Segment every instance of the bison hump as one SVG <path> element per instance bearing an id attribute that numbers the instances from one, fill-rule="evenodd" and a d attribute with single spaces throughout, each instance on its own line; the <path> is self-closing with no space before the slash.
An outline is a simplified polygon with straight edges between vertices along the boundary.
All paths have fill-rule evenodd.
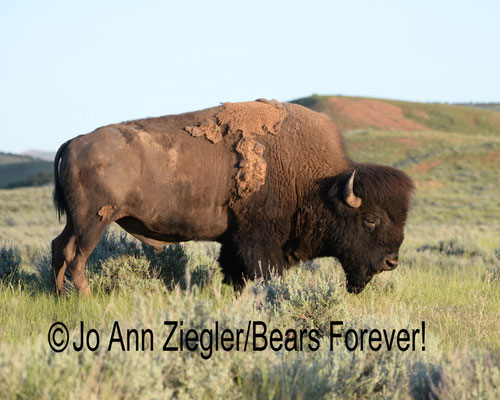
<path id="1" fill-rule="evenodd" d="M 243 136 L 272 134 L 276 135 L 279 133 L 282 123 L 286 115 L 286 111 L 281 103 L 275 100 L 260 99 L 252 102 L 223 103 L 223 110 L 215 115 L 220 125 L 226 125 L 228 128 L 228 135 L 238 131 L 242 132 Z"/>
<path id="2" fill-rule="evenodd" d="M 276 100 L 259 99 L 252 102 L 222 103 L 223 109 L 214 115 L 212 119 L 200 123 L 196 126 L 188 126 L 183 129 L 195 137 L 203 137 L 215 144 L 221 141 L 226 136 L 240 134 L 235 149 L 239 158 L 239 167 L 235 176 L 236 184 L 235 192 L 238 198 L 244 198 L 258 190 L 265 184 L 267 164 L 264 158 L 264 145 L 258 142 L 257 137 L 267 135 L 278 135 L 287 113 L 282 104 Z"/>

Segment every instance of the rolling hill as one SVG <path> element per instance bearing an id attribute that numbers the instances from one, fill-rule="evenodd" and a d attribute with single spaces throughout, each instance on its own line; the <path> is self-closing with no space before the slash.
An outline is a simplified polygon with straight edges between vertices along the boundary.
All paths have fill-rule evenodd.
<path id="1" fill-rule="evenodd" d="M 500 112 L 500 103 L 457 103 L 456 105 L 472 107 L 476 107 L 479 108 L 493 111 Z"/>
<path id="2" fill-rule="evenodd" d="M 319 112 L 327 113 L 340 127 L 342 131 L 362 129 L 398 130 L 403 131 L 418 131 L 431 130 L 467 134 L 500 135 L 500 114 L 494 110 L 484 109 L 476 105 L 467 106 L 436 103 L 423 103 L 380 99 L 360 97 L 334 96 L 313 95 L 313 96 L 297 99 L 290 102 L 305 106 Z"/>
<path id="3" fill-rule="evenodd" d="M 43 151 L 34 149 L 31 149 L 24 151 L 20 154 L 24 156 L 29 156 L 38 159 L 49 161 L 53 162 L 56 152 L 54 151 Z"/>
<path id="4" fill-rule="evenodd" d="M 37 159 L 29 156 L 4 153 L 0 153 L 0 188 L 10 188 L 28 186 L 39 186 L 53 181 L 53 162 Z"/>

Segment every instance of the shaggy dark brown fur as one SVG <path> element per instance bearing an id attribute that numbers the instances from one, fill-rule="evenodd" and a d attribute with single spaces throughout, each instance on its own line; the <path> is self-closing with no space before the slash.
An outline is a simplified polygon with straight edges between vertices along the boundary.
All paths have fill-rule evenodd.
<path id="1" fill-rule="evenodd" d="M 353 163 L 352 168 L 356 171 L 354 191 L 355 195 L 362 199 L 360 207 L 355 209 L 347 206 L 342 200 L 344 187 L 352 172 L 347 170 L 335 177 L 328 193 L 335 223 L 330 226 L 330 236 L 342 235 L 342 244 L 330 243 L 329 248 L 337 248 L 332 254 L 340 260 L 346 273 L 349 291 L 360 292 L 376 273 L 386 270 L 393 270 L 398 264 L 398 252 L 404 237 L 404 228 L 410 203 L 410 198 L 414 188 L 414 183 L 405 173 L 390 167 L 370 164 Z M 371 222 L 375 224 L 373 229 Z"/>
<path id="2" fill-rule="evenodd" d="M 264 100 L 246 103 L 226 103 L 219 107 L 178 115 L 132 121 L 103 127 L 67 142 L 58 150 L 55 160 L 55 185 L 54 201 L 59 212 L 66 214 L 67 223 L 62 233 L 52 243 L 53 265 L 57 288 L 61 291 L 65 269 L 69 268 L 78 291 L 83 294 L 89 293 L 84 271 L 86 261 L 106 227 L 113 221 L 139 239 L 158 248 L 161 244 L 190 240 L 214 240 L 222 244 L 219 262 L 227 280 L 239 288 L 245 279 L 257 276 L 269 277 L 271 268 L 282 274 L 283 269 L 299 261 L 321 256 L 335 256 L 340 260 L 346 273 L 348 290 L 359 293 L 375 273 L 396 268 L 413 183 L 405 174 L 390 167 L 352 163 L 346 156 L 341 137 L 335 126 L 327 117 L 297 105 Z M 345 197 L 347 183 L 354 169 L 353 193 L 359 199 L 351 204 Z"/>

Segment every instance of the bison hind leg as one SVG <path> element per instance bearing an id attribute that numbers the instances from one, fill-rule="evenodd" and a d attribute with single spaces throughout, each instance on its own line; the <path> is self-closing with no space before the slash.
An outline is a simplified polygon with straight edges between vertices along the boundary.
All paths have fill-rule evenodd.
<path id="1" fill-rule="evenodd" d="M 84 296 L 88 296 L 92 293 L 88 284 L 85 275 L 85 268 L 87 259 L 91 255 L 104 231 L 111 221 L 103 221 L 97 222 L 93 221 L 93 223 L 79 225 L 80 228 L 76 235 L 77 241 L 76 239 L 75 253 L 74 257 L 68 265 L 69 270 L 71 274 L 76 288 L 79 294 Z"/>
<path id="2" fill-rule="evenodd" d="M 54 239 L 51 244 L 52 266 L 54 277 L 54 291 L 59 294 L 62 294 L 64 287 L 64 278 L 67 266 L 73 259 L 75 255 L 76 238 L 72 221 L 70 216 L 67 216 L 67 222 L 61 234 Z"/>
<path id="3" fill-rule="evenodd" d="M 111 219 L 99 219 L 98 216 L 88 213 L 82 218 L 75 220 L 68 211 L 67 216 L 67 223 L 62 233 L 52 241 L 52 264 L 54 275 L 56 292 L 62 294 L 64 289 L 64 277 L 67 268 L 70 272 L 77 290 L 80 295 L 86 296 L 91 294 L 85 275 L 85 267 L 87 259 L 95 248 L 106 227 L 114 221 Z"/>

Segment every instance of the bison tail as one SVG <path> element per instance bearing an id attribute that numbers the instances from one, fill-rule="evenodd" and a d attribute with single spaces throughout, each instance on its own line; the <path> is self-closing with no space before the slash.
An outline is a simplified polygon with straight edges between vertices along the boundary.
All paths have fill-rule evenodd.
<path id="1" fill-rule="evenodd" d="M 59 220 L 62 214 L 67 212 L 67 205 L 62 185 L 60 180 L 59 173 L 59 167 L 61 158 L 63 153 L 67 146 L 70 142 L 70 140 L 61 145 L 55 156 L 54 163 L 54 173 L 55 185 L 53 195 L 53 199 L 54 205 L 56 209 Z"/>

